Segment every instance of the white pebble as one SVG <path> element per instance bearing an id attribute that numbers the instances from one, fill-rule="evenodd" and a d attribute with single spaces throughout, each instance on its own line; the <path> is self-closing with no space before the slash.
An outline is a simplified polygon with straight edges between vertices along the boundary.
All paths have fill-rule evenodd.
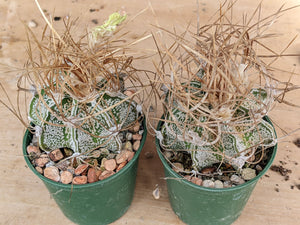
<path id="1" fill-rule="evenodd" d="M 28 22 L 28 27 L 33 28 L 37 27 L 37 23 L 33 20 L 32 20 Z"/>
<path id="2" fill-rule="evenodd" d="M 224 186 L 222 181 L 218 180 L 217 180 L 213 183 L 215 183 L 215 186 L 213 187 L 218 188 L 223 188 Z"/>
<path id="3" fill-rule="evenodd" d="M 214 188 L 215 187 L 215 183 L 211 180 L 204 180 L 202 184 L 203 187 Z"/>

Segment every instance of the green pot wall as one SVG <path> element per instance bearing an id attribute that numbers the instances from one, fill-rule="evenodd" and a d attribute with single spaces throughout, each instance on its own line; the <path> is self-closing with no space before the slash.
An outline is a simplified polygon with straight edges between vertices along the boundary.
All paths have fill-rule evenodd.
<path id="1" fill-rule="evenodd" d="M 196 185 L 184 179 L 173 170 L 165 159 L 161 152 L 158 139 L 156 139 L 156 146 L 158 154 L 164 166 L 165 174 L 167 181 L 169 199 L 173 210 L 178 217 L 184 222 L 190 225 L 227 225 L 231 224 L 239 217 L 260 177 L 264 175 L 271 165 L 274 159 L 277 149 L 277 145 L 271 148 L 272 153 L 269 161 L 263 170 L 253 179 L 241 185 L 233 187 L 221 189 L 208 188 Z M 266 116 L 266 120 L 271 123 L 269 119 Z M 158 126 L 159 129 L 162 124 L 161 122 Z"/>
<path id="2" fill-rule="evenodd" d="M 144 131 L 140 147 L 130 162 L 121 170 L 107 179 L 93 183 L 81 185 L 75 185 L 58 183 L 46 178 L 37 172 L 26 155 L 26 148 L 31 141 L 32 137 L 31 133 L 27 130 L 24 136 L 23 143 L 23 152 L 25 160 L 29 168 L 42 180 L 59 207 L 66 217 L 77 224 L 84 225 L 102 225 L 111 223 L 121 217 L 128 209 L 132 201 L 134 192 L 138 162 L 138 158 L 146 139 L 147 132 L 144 119 L 143 126 L 144 124 Z"/>

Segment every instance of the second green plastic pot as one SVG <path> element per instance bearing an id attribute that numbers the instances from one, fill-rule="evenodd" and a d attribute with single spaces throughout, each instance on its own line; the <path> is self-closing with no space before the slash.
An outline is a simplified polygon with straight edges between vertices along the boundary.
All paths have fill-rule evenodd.
<path id="1" fill-rule="evenodd" d="M 24 136 L 23 143 L 23 152 L 25 160 L 29 168 L 42 180 L 59 207 L 66 217 L 77 224 L 84 225 L 103 225 L 111 223 L 121 217 L 128 209 L 132 201 L 134 192 L 139 155 L 145 142 L 147 132 L 144 120 L 144 131 L 140 146 L 133 158 L 124 168 L 112 176 L 104 180 L 93 183 L 81 185 L 75 185 L 58 183 L 46 178 L 37 172 L 26 155 L 26 147 L 30 144 L 32 137 L 31 133 L 27 130 Z"/>
<path id="2" fill-rule="evenodd" d="M 167 184 L 169 199 L 173 210 L 178 217 L 184 222 L 190 225 L 227 225 L 231 224 L 239 217 L 260 177 L 264 175 L 271 165 L 274 159 L 277 149 L 277 145 L 267 150 L 270 152 L 270 158 L 268 163 L 262 171 L 253 179 L 243 184 L 233 187 L 220 189 L 208 188 L 194 184 L 184 179 L 173 170 L 165 159 L 161 152 L 158 139 L 156 139 L 156 148 L 164 167 Z M 159 129 L 162 124 L 161 122 L 158 126 Z M 267 121 L 271 123 L 267 117 Z"/>

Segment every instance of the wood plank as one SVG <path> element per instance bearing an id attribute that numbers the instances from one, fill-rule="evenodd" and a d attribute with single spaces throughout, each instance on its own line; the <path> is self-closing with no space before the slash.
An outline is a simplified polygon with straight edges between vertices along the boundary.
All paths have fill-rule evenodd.
<path id="1" fill-rule="evenodd" d="M 24 129 L 20 123 L 1 104 L 0 109 L 0 172 L 1 176 L 0 187 L 0 224 L 7 225 L 58 224 L 73 225 L 61 212 L 40 180 L 27 168 L 21 152 L 22 140 Z M 300 161 L 299 149 L 291 142 L 300 137 L 299 131 L 280 141 L 278 151 L 274 164 L 279 165 L 281 161 L 287 163 L 283 166 L 292 170 L 289 181 L 285 181 L 283 177 L 272 171 L 267 172 L 268 177 L 264 176 L 258 183 L 245 209 L 234 225 L 268 224 L 273 225 L 293 225 L 300 220 L 300 199 L 299 190 L 295 185 L 300 183 L 299 165 Z M 166 183 L 164 179 L 163 167 L 156 153 L 153 137 L 149 136 L 140 157 L 136 187 L 133 203 L 126 214 L 113 224 L 118 225 L 125 224 L 136 225 L 134 224 L 179 225 L 183 224 L 173 212 L 168 200 Z M 35 20 L 39 26 L 33 31 L 40 32 L 44 24 L 33 0 L 1 0 L 0 5 L 0 62 L 5 64 L 22 66 L 25 53 L 25 41 L 24 30 L 19 18 L 26 21 Z M 92 19 L 97 19 L 100 23 L 112 12 L 124 8 L 131 17 L 149 5 L 147 1 L 130 0 L 126 1 L 119 0 L 111 1 L 107 0 L 95 1 L 73 0 L 60 1 L 56 0 L 48 1 L 40 1 L 42 8 L 51 13 L 55 10 L 55 16 L 63 17 L 70 14 L 74 17 L 79 16 L 80 20 L 79 30 L 83 30 L 88 25 L 93 27 Z M 157 31 L 148 24 L 158 24 L 169 29 L 176 25 L 178 30 L 184 30 L 190 20 L 196 22 L 196 16 L 195 11 L 196 5 L 194 0 L 185 1 L 179 0 L 150 0 L 155 16 L 149 9 L 130 23 L 132 39 L 146 31 Z M 269 44 L 279 52 L 294 35 L 299 34 L 300 9 L 296 9 L 287 13 L 273 26 L 272 31 L 283 34 L 278 38 L 270 40 Z M 300 109 L 278 105 L 269 115 L 286 131 L 290 132 L 300 127 Z M 218 7 L 218 1 L 200 0 L 201 23 L 205 24 Z M 9 95 L 15 100 L 15 91 L 16 73 L 0 73 L 0 81 L 4 83 Z M 240 16 L 242 12 L 252 12 L 260 1 L 240 0 L 237 5 L 236 12 Z M 286 58 L 284 62 L 276 66 L 289 71 L 294 70 L 299 73 L 299 58 L 290 59 Z M 273 12 L 283 4 L 282 0 L 263 1 L 263 15 Z M 152 192 L 158 183 L 161 190 L 160 199 L 156 200 L 152 197 Z M 298 38 L 288 52 L 299 53 L 300 42 Z M 154 48 L 152 40 L 147 40 L 140 45 L 144 50 Z M 288 97 L 295 103 L 300 103 L 299 92 Z M 300 84 L 300 78 L 298 74 L 291 78 L 294 83 Z M 300 2 L 295 0 L 286 1 L 288 7 Z M 142 63 L 138 64 L 151 68 L 151 59 L 148 59 L 148 64 Z M 93 8 L 100 9 L 96 12 L 89 12 Z M 279 137 L 283 137 L 283 133 L 278 129 Z M 54 22 L 60 29 L 62 23 Z M 152 154 L 153 158 L 146 158 L 148 154 Z"/>

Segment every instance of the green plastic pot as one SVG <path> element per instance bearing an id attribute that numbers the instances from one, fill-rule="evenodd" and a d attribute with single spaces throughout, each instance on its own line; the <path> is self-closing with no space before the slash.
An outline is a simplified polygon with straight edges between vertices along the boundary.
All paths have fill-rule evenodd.
<path id="1" fill-rule="evenodd" d="M 23 152 L 25 160 L 28 166 L 43 182 L 49 191 L 51 195 L 66 217 L 77 224 L 84 225 L 102 225 L 111 223 L 121 217 L 128 209 L 132 201 L 134 192 L 138 162 L 138 158 L 146 139 L 147 132 L 145 123 L 145 119 L 143 123 L 144 127 L 144 131 L 140 146 L 133 158 L 125 167 L 115 174 L 104 180 L 93 183 L 80 185 L 63 184 L 61 183 L 55 182 L 43 176 L 37 172 L 26 155 L 26 148 L 30 143 L 33 135 L 27 130 L 24 136 L 23 143 Z"/>
<path id="2" fill-rule="evenodd" d="M 169 199 L 173 210 L 178 217 L 184 222 L 190 225 L 227 225 L 231 224 L 239 217 L 260 177 L 262 177 L 270 167 L 274 159 L 277 149 L 277 144 L 268 150 L 271 152 L 269 162 L 265 167 L 255 178 L 240 185 L 233 187 L 221 189 L 208 188 L 197 185 L 184 179 L 173 170 L 165 159 L 161 152 L 159 141 L 156 138 L 156 148 L 164 167 L 167 184 Z M 163 122 L 160 122 L 157 127 L 160 128 Z M 266 120 L 271 123 L 269 119 L 266 116 Z"/>

